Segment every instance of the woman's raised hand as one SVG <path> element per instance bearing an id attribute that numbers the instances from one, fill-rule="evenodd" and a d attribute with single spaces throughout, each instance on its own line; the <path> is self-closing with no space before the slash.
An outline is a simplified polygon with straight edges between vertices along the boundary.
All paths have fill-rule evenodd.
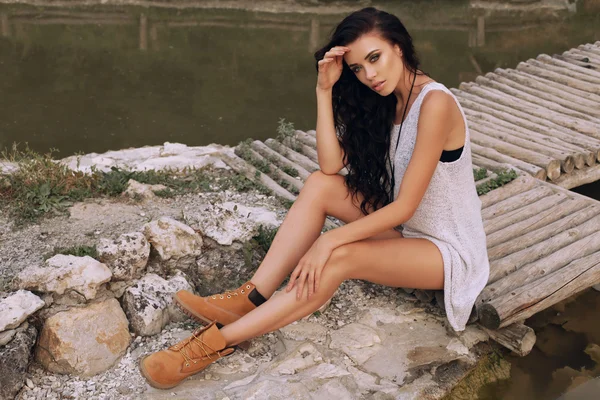
<path id="1" fill-rule="evenodd" d="M 318 62 L 318 75 L 317 88 L 323 90 L 330 90 L 340 77 L 342 72 L 343 64 L 343 55 L 351 50 L 347 47 L 343 46 L 335 46 L 325 53 L 324 58 Z"/>

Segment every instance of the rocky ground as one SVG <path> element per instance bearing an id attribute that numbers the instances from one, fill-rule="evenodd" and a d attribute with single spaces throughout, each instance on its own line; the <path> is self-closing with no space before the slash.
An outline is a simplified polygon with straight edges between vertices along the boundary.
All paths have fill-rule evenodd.
<path id="1" fill-rule="evenodd" d="M 5 210 L 0 212 L 0 271 L 3 278 L 0 302 L 0 375 L 3 387 L 0 398 L 35 399 L 265 399 L 439 399 L 448 393 L 491 349 L 487 334 L 471 324 L 460 335 L 450 329 L 440 308 L 421 302 L 406 291 L 358 281 L 344 282 L 327 307 L 301 321 L 254 340 L 249 350 L 235 352 L 173 389 L 164 391 L 151 388 L 138 371 L 138 362 L 144 355 L 163 349 L 190 335 L 196 325 L 172 308 L 172 293 L 187 286 L 204 295 L 234 288 L 250 276 L 265 254 L 251 239 L 259 226 L 278 226 L 287 210 L 277 198 L 255 192 L 210 191 L 171 198 L 147 197 L 90 200 L 74 205 L 67 214 L 22 227 L 13 225 Z M 87 257 L 59 256 L 43 261 L 57 248 L 85 245 L 97 248 L 101 262 Z M 225 177 L 230 172 L 214 161 L 212 173 Z M 96 155 L 109 167 L 117 156 Z M 179 163 L 186 148 L 170 156 Z M 83 160 L 81 169 L 89 165 L 89 159 Z M 206 157 L 198 151 L 194 157 Z M 146 154 L 142 161 L 152 161 Z"/>

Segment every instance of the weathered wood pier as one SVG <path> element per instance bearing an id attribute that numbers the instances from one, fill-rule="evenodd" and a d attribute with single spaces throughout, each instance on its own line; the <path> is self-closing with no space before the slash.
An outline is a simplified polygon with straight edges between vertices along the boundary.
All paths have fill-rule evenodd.
<path id="1" fill-rule="evenodd" d="M 490 262 L 490 280 L 476 302 L 477 321 L 496 341 L 520 355 L 528 355 L 535 342 L 535 332 L 522 322 L 534 314 L 600 282 L 600 202 L 567 190 L 572 187 L 600 180 L 600 41 L 592 45 L 583 45 L 556 56 L 542 55 L 518 66 L 516 70 L 499 70 L 478 78 L 475 83 L 464 83 L 454 92 L 464 109 L 469 123 L 473 153 L 473 166 L 476 185 L 482 193 L 482 212 Z M 293 201 L 310 174 L 318 169 L 315 131 L 298 131 L 284 138 L 239 144 L 235 154 L 225 158 L 225 162 L 237 171 L 269 188 L 283 198 Z M 519 175 L 516 179 L 496 189 L 489 184 L 507 170 L 514 170 Z M 426 301 L 436 301 L 443 307 L 442 296 L 416 290 L 417 298 Z M 325 227 L 331 229 L 341 222 L 327 218 Z"/>
<path id="2" fill-rule="evenodd" d="M 549 181 L 568 189 L 600 179 L 600 87 L 600 41 L 593 44 L 586 44 L 554 56 L 543 55 L 519 64 L 515 70 L 500 69 L 477 78 L 475 83 L 462 83 L 458 89 L 452 89 L 468 116 L 474 159 L 484 164 L 495 162 L 509 164 L 537 178 Z"/>

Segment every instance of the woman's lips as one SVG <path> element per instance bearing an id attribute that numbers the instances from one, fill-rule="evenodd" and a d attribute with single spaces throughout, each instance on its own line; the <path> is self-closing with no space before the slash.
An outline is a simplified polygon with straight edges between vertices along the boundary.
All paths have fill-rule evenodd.
<path id="1" fill-rule="evenodd" d="M 381 81 L 373 86 L 372 85 L 373 90 L 378 91 L 380 91 L 383 87 L 386 82 L 385 80 L 383 81 Z"/>

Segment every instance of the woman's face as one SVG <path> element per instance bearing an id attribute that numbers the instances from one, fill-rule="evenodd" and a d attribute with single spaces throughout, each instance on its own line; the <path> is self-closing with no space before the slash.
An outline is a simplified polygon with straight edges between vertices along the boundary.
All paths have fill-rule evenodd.
<path id="1" fill-rule="evenodd" d="M 392 45 L 376 33 L 361 36 L 361 37 L 355 41 L 346 46 L 351 50 L 344 54 L 344 60 L 348 65 L 350 69 L 360 81 L 374 91 L 383 96 L 391 94 L 395 89 L 403 76 L 404 71 L 400 47 L 397 45 Z"/>

